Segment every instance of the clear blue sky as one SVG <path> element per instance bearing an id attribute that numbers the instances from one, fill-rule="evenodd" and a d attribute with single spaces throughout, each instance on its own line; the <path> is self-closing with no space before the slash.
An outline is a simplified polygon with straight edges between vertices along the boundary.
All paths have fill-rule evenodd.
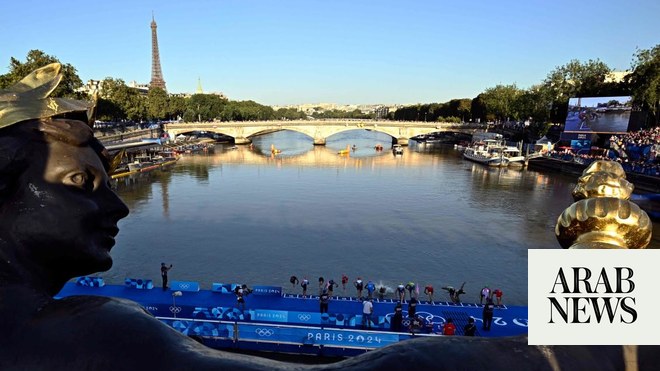
<path id="1" fill-rule="evenodd" d="M 500 84 L 514 84 L 523 89 L 539 83 L 554 69 L 574 59 L 584 62 L 598 58 L 616 71 L 629 69 L 636 48 L 648 49 L 660 43 L 660 0 L 612 1 L 475 0 L 471 1 L 249 0 L 158 0 L 66 1 L 2 0 L 0 30 L 0 74 L 7 73 L 10 56 L 24 61 L 29 50 L 38 49 L 76 67 L 83 81 L 108 77 L 148 84 L 151 76 L 151 18 L 153 10 L 157 24 L 162 70 L 169 92 L 195 92 L 199 77 L 205 92 L 222 91 L 232 100 L 252 100 L 269 105 L 330 102 L 344 104 L 445 102 L 455 98 L 473 98 L 487 88 Z"/>

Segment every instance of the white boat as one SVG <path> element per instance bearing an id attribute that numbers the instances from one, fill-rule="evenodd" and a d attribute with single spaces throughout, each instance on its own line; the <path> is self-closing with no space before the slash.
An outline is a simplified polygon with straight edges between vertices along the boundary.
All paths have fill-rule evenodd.
<path id="1" fill-rule="evenodd" d="M 132 172 L 134 172 L 138 171 L 142 168 L 142 164 L 140 162 L 136 161 L 135 162 L 129 163 L 128 166 L 128 170 Z"/>
<path id="2" fill-rule="evenodd" d="M 501 144 L 501 141 L 492 139 L 487 139 L 482 141 L 473 143 L 466 148 L 463 153 L 464 158 L 476 162 L 488 165 L 489 166 L 494 166 L 503 167 L 508 166 L 509 158 L 505 156 L 504 151 L 507 148 Z"/>
<path id="3" fill-rule="evenodd" d="M 128 163 L 128 167 L 129 171 L 135 172 L 136 171 L 140 171 L 145 168 L 152 166 L 154 163 L 151 157 L 147 155 L 137 155 L 132 163 Z"/>
<path id="4" fill-rule="evenodd" d="M 526 158 L 521 153 L 520 149 L 516 147 L 512 146 L 506 146 L 503 150 L 503 154 L 508 160 L 508 166 L 524 166 Z"/>
<path id="5" fill-rule="evenodd" d="M 488 132 L 477 132 L 472 135 L 472 142 L 480 142 L 486 140 L 492 140 L 503 141 L 504 139 L 503 135 L 498 133 Z"/>
<path id="6" fill-rule="evenodd" d="M 459 152 L 463 152 L 470 144 L 471 143 L 464 141 L 462 141 L 454 145 L 454 149 L 458 150 Z"/>
<path id="7" fill-rule="evenodd" d="M 396 155 L 402 155 L 403 153 L 403 148 L 402 146 L 398 144 L 394 144 L 392 147 L 393 154 Z"/>

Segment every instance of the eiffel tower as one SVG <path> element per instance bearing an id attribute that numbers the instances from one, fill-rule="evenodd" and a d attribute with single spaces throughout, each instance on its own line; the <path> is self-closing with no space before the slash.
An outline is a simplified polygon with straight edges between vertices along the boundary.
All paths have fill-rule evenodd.
<path id="1" fill-rule="evenodd" d="M 162 75 L 161 65 L 159 56 L 159 52 L 157 34 L 157 25 L 154 18 L 153 13 L 152 15 L 151 29 L 152 33 L 152 68 L 151 77 L 150 88 L 160 88 L 166 91 L 166 87 L 165 82 Z"/>

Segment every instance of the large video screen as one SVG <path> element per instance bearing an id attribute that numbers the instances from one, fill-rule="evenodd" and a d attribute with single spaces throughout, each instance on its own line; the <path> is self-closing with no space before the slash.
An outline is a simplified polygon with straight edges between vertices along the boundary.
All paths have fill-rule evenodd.
<path id="1" fill-rule="evenodd" d="M 630 96 L 617 96 L 613 97 L 591 97 L 573 98 L 569 99 L 568 112 L 565 123 L 564 132 L 574 132 L 583 133 L 587 132 L 596 133 L 623 133 L 627 132 L 631 115 L 632 102 Z"/>

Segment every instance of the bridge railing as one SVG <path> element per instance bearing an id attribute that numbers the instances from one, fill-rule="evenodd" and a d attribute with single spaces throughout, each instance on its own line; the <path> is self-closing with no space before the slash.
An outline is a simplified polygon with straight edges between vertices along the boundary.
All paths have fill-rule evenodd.
<path id="1" fill-rule="evenodd" d="M 203 122 L 193 122 L 173 123 L 165 124 L 165 129 L 181 129 L 193 127 L 199 128 L 238 127 L 251 127 L 260 126 L 269 127 L 292 126 L 328 126 L 345 125 L 361 127 L 376 127 L 380 126 L 395 127 L 409 127 L 432 128 L 440 129 L 447 128 L 478 129 L 486 129 L 488 124 L 468 123 L 428 122 L 417 121 L 363 120 L 352 120 L 324 119 L 322 120 L 279 120 L 257 121 L 225 121 Z"/>
<path id="2" fill-rule="evenodd" d="M 134 139 L 151 138 L 158 137 L 158 130 L 154 129 L 144 129 L 142 130 L 127 131 L 123 133 L 110 135 L 103 135 L 100 133 L 95 133 L 95 137 L 100 141 L 105 144 L 122 141 L 130 139 Z"/>

